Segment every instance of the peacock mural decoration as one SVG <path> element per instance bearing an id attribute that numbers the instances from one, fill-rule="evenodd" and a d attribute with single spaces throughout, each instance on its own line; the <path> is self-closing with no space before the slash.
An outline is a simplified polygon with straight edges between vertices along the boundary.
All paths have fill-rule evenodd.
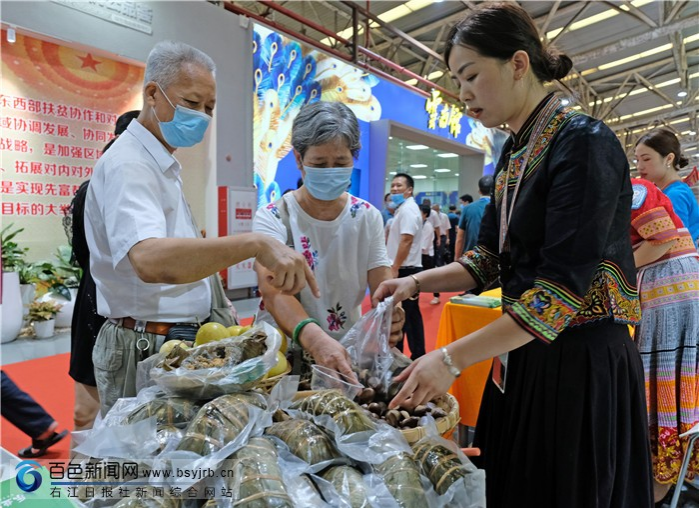
<path id="1" fill-rule="evenodd" d="M 281 190 L 275 179 L 279 162 L 291 151 L 291 131 L 293 120 L 304 105 L 319 100 L 344 102 L 359 119 L 368 122 L 381 118 L 381 104 L 372 93 L 372 89 L 380 80 L 360 69 L 287 38 L 260 25 L 256 25 L 253 35 L 254 123 L 254 183 L 258 191 L 258 206 L 264 206 L 280 198 Z"/>
<path id="2" fill-rule="evenodd" d="M 505 141 L 507 136 L 503 131 L 493 128 L 486 128 L 478 121 L 471 118 L 467 118 L 470 128 L 470 132 L 466 139 L 466 145 L 482 150 L 484 153 L 484 174 L 492 174 L 494 170 L 494 166 L 498 161 Z"/>

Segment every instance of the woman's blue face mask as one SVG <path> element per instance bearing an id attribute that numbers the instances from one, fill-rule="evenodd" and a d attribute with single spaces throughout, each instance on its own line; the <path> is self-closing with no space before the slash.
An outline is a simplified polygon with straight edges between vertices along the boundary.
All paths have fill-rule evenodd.
<path id="1" fill-rule="evenodd" d="M 175 106 L 167 96 L 159 84 L 158 86 L 170 105 L 176 110 L 173 119 L 168 122 L 161 122 L 156 115 L 163 138 L 171 147 L 190 147 L 202 141 L 211 120 L 210 116 L 202 112 L 193 110 L 179 105 Z"/>
<path id="2" fill-rule="evenodd" d="M 324 201 L 332 201 L 340 197 L 343 193 L 347 191 L 351 181 L 353 166 L 347 167 L 323 168 L 310 167 L 304 165 L 303 167 L 305 172 L 304 185 L 308 191 L 314 198 Z"/>

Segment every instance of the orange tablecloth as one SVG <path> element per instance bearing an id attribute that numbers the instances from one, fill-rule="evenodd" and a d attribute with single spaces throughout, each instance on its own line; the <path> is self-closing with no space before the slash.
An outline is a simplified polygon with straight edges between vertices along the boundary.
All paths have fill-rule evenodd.
<path id="1" fill-rule="evenodd" d="M 445 306 L 441 316 L 436 344 L 436 348 L 441 348 L 487 325 L 502 314 L 501 308 L 486 308 L 467 305 L 455 304 L 448 302 Z M 461 423 L 470 426 L 475 426 L 485 384 L 489 376 L 492 360 L 487 360 L 474 365 L 463 371 L 461 375 L 452 386 L 450 391 L 458 400 L 460 408 Z M 501 297 L 500 288 L 481 293 L 485 296 Z"/>

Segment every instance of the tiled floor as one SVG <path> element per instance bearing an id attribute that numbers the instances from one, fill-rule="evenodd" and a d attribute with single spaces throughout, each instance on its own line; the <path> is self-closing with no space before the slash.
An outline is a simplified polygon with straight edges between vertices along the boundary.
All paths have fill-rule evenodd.
<path id="1" fill-rule="evenodd" d="M 70 352 L 70 328 L 56 329 L 56 333 L 52 338 L 46 339 L 36 339 L 29 335 L 23 336 L 12 342 L 0 345 L 0 365 L 8 365 L 14 363 Z M 258 305 L 258 299 L 235 300 L 233 303 L 241 319 L 254 316 Z"/>

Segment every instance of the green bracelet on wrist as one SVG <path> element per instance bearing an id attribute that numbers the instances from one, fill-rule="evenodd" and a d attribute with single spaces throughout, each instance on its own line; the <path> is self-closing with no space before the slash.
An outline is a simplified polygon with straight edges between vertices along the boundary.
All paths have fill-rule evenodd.
<path id="1" fill-rule="evenodd" d="M 310 323 L 314 323 L 320 327 L 320 323 L 316 319 L 312 318 L 306 318 L 297 324 L 293 331 L 292 338 L 292 342 L 301 346 L 299 340 L 299 336 L 303 328 Z"/>

